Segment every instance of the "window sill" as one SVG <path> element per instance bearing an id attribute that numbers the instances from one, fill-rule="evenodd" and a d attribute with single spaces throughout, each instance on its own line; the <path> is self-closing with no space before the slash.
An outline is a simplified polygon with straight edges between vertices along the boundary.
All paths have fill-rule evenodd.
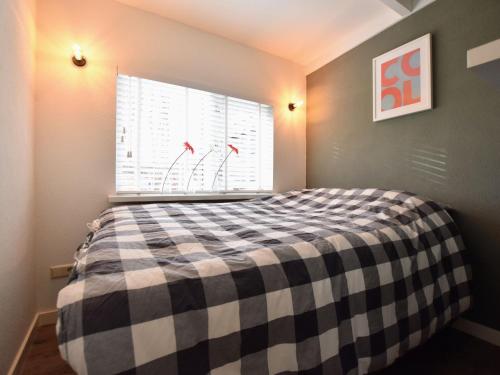
<path id="1" fill-rule="evenodd" d="M 244 200 L 260 197 L 268 196 L 274 193 L 271 192 L 259 193 L 250 192 L 252 193 L 220 193 L 186 194 L 149 194 L 145 193 L 141 194 L 112 194 L 108 196 L 108 201 L 111 203 L 121 203 L 144 202 L 184 202 L 207 201 L 221 201 Z"/>

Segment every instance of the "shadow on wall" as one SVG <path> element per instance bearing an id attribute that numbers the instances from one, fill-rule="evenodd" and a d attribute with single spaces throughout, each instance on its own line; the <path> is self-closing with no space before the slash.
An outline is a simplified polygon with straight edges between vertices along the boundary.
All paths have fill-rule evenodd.
<path id="1" fill-rule="evenodd" d="M 420 178 L 426 182 L 439 185 L 444 185 L 447 183 L 448 177 L 447 165 L 448 153 L 446 149 L 442 147 L 435 147 L 419 143 L 413 146 L 408 154 L 407 159 L 409 169 L 415 173 L 415 176 Z"/>
<path id="2" fill-rule="evenodd" d="M 334 140 L 331 142 L 330 155 L 331 159 L 338 161 L 340 160 L 342 156 L 343 150 L 339 142 L 338 142 Z"/>

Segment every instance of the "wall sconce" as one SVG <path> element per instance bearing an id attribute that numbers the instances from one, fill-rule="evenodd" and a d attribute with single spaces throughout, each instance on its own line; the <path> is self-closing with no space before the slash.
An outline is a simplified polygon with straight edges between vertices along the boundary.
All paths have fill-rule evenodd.
<path id="1" fill-rule="evenodd" d="M 303 100 L 301 100 L 294 103 L 289 103 L 288 108 L 290 111 L 294 111 L 296 109 L 300 107 L 304 104 Z"/>
<path id="2" fill-rule="evenodd" d="M 72 61 L 76 66 L 81 67 L 85 66 L 87 62 L 85 57 L 82 55 L 81 48 L 78 44 L 74 44 L 76 45 L 73 45 L 73 54 Z"/>

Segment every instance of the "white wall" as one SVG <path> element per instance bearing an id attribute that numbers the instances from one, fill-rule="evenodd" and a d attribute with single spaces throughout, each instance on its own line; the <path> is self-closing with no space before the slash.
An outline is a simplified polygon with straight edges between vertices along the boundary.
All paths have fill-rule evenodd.
<path id="1" fill-rule="evenodd" d="M 5 374 L 12 361 L 19 346 L 27 331 L 36 311 L 34 279 L 35 267 L 33 240 L 34 186 L 33 159 L 33 93 L 34 5 L 34 1 L 20 0 L 1 0 L 0 5 L 0 129 L 0 374 Z"/>
<path id="2" fill-rule="evenodd" d="M 58 290 L 63 286 L 64 281 L 52 281 L 47 277 L 50 265 L 68 262 L 86 233 L 85 223 L 93 219 L 108 206 L 107 195 L 114 192 L 115 83 L 116 67 L 122 72 L 170 82 L 183 84 L 267 103 L 274 105 L 276 114 L 275 153 L 275 188 L 280 191 L 305 187 L 305 109 L 290 113 L 287 108 L 289 100 L 305 99 L 305 76 L 301 67 L 281 59 L 157 16 L 108 0 L 39 0 L 37 11 L 36 136 L 36 187 L 37 201 L 36 236 L 38 257 L 37 276 L 38 303 L 40 309 L 53 308 Z M 81 44 L 89 62 L 85 69 L 77 69 L 70 63 L 71 47 L 74 42 Z"/>

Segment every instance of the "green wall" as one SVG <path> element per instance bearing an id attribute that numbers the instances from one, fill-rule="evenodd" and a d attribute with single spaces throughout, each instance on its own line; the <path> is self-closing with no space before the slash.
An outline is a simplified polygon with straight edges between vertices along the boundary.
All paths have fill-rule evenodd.
<path id="1" fill-rule="evenodd" d="M 373 187 L 411 191 L 451 206 L 472 256 L 474 291 L 474 308 L 466 317 L 500 330 L 500 90 L 466 67 L 466 50 L 500 37 L 500 0 L 438 0 L 431 5 L 393 26 L 311 74 L 307 78 L 307 187 Z M 375 123 L 372 122 L 372 58 L 427 33 L 432 33 L 433 52 L 433 96 L 434 106 L 432 110 Z"/>

